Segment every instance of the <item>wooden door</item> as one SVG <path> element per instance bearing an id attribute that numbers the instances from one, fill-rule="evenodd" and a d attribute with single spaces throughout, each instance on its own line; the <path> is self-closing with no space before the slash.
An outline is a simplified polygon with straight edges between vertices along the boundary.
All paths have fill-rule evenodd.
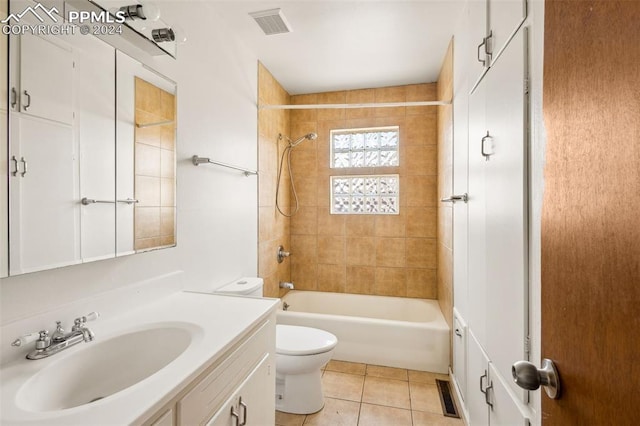
<path id="1" fill-rule="evenodd" d="M 542 225 L 542 356 L 554 360 L 559 371 L 563 388 L 561 398 L 556 400 L 542 396 L 542 425 L 638 425 L 640 365 L 637 360 L 640 347 L 640 156 L 640 1 L 569 1 L 547 0 L 545 4 L 544 103 L 543 107 L 547 139 Z"/>

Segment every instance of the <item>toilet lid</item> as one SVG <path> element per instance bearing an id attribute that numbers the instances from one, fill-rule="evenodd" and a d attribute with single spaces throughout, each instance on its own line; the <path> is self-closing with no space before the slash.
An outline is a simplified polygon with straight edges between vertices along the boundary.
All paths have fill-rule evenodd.
<path id="1" fill-rule="evenodd" d="M 309 355 L 318 354 L 330 351 L 337 345 L 338 341 L 336 336 L 326 331 L 314 328 L 286 325 L 276 325 L 276 353 L 286 355 Z"/>

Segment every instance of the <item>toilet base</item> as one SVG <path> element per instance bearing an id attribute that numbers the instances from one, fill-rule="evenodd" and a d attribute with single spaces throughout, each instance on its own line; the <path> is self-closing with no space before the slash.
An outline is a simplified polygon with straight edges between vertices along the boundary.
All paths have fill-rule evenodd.
<path id="1" fill-rule="evenodd" d="M 324 401 L 321 378 L 321 369 L 310 372 L 301 374 L 276 374 L 276 410 L 287 413 L 298 414 L 311 414 L 320 411 L 324 405 Z"/>

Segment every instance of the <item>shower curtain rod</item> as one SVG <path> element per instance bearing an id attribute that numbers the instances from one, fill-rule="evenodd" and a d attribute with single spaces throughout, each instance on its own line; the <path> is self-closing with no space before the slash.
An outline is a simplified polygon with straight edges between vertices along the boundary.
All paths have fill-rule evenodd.
<path id="1" fill-rule="evenodd" d="M 348 109 L 357 108 L 371 108 L 394 107 L 430 106 L 438 106 L 451 105 L 451 101 L 422 101 L 418 102 L 400 102 L 378 103 L 362 103 L 340 104 L 311 104 L 289 105 L 259 105 L 258 109 L 276 109 L 281 110 L 310 109 L 340 109 L 344 108 Z"/>

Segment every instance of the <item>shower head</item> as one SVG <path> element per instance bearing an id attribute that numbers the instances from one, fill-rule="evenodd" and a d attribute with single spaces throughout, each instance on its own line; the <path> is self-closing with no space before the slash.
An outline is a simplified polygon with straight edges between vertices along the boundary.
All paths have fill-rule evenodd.
<path id="1" fill-rule="evenodd" d="M 290 141 L 290 145 L 291 147 L 295 147 L 306 139 L 310 140 L 314 140 L 318 137 L 316 133 L 310 133 L 301 137 L 295 141 L 293 142 Z"/>

